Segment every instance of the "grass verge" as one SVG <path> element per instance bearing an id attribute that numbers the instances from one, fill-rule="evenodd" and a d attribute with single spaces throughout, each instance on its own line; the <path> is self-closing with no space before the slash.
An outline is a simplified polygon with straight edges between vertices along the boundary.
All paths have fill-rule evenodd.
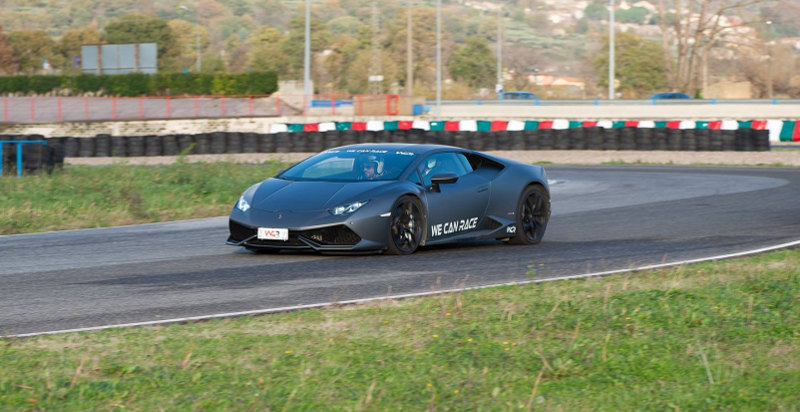
<path id="1" fill-rule="evenodd" d="M 96 167 L 78 166 L 57 170 L 53 174 L 0 179 L 0 235 L 70 229 L 123 225 L 226 215 L 240 194 L 249 186 L 275 174 L 284 165 L 277 163 L 254 165 L 227 163 L 186 163 L 180 160 L 172 165 L 160 167 L 135 166 L 123 164 Z"/>
<path id="2" fill-rule="evenodd" d="M 239 195 L 249 186 L 275 174 L 288 164 L 276 162 L 268 162 L 256 165 L 226 162 L 210 163 L 187 163 L 181 157 L 176 163 L 165 166 L 138 166 L 122 163 L 109 166 L 74 166 L 55 171 L 52 175 L 25 176 L 21 178 L 0 178 L 0 235 L 135 224 L 227 215 Z M 603 165 L 657 165 L 658 163 L 611 161 Z M 553 162 L 542 161 L 537 164 L 549 165 Z"/>
<path id="3" fill-rule="evenodd" d="M 797 410 L 800 404 L 800 250 L 786 250 L 749 258 L 602 278 L 493 288 L 432 297 L 185 324 L 0 340 L 0 405 L 13 410 L 199 410 L 663 410 Z"/>

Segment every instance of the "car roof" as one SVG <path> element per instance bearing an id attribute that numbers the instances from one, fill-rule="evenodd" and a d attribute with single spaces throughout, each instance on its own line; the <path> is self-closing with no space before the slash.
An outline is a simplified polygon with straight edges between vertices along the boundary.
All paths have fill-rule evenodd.
<path id="1" fill-rule="evenodd" d="M 432 144 L 420 144 L 398 143 L 362 143 L 364 144 L 359 144 L 336 147 L 328 150 L 377 150 L 398 151 L 409 152 L 418 155 L 442 150 L 446 150 L 469 151 L 465 149 L 452 146 Z"/>

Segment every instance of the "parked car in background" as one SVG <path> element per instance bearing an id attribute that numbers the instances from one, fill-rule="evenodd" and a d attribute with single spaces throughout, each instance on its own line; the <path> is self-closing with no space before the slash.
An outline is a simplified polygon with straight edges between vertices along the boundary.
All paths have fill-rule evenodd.
<path id="1" fill-rule="evenodd" d="M 498 96 L 498 100 L 539 100 L 539 97 L 535 94 L 530 92 L 522 91 L 510 91 L 508 92 L 501 92 Z"/>
<path id="2" fill-rule="evenodd" d="M 662 99 L 689 99 L 691 98 L 688 94 L 680 92 L 662 92 L 653 94 L 649 97 L 651 100 Z"/>

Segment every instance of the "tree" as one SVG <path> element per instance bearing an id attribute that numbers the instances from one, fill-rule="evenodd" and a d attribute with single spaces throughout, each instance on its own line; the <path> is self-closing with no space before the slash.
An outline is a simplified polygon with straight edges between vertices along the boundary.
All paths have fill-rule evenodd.
<path id="1" fill-rule="evenodd" d="M 584 11 L 584 15 L 586 19 L 591 20 L 603 20 L 607 19 L 608 15 L 608 11 L 605 4 L 595 1 L 587 6 Z"/>
<path id="2" fill-rule="evenodd" d="M 762 18 L 766 21 L 771 22 L 770 28 L 773 30 L 777 37 L 796 37 L 800 36 L 800 26 L 798 26 L 797 21 L 800 20 L 800 4 L 793 2 L 782 0 L 769 7 L 763 8 L 761 11 Z"/>
<path id="3" fill-rule="evenodd" d="M 352 93 L 369 93 L 369 84 L 368 80 L 370 73 L 372 55 L 370 49 L 366 49 L 357 54 L 348 66 L 344 81 L 346 85 L 345 90 Z M 380 59 L 381 70 L 384 77 L 384 84 L 391 84 L 392 80 L 397 78 L 398 70 L 398 62 L 390 56 L 389 52 L 381 52 Z"/>
<path id="4" fill-rule="evenodd" d="M 331 20 L 326 24 L 332 34 L 336 35 L 345 34 L 352 36 L 357 35 L 363 23 L 357 18 L 353 16 L 342 16 Z"/>
<path id="5" fill-rule="evenodd" d="M 340 90 L 344 90 L 351 93 L 365 93 L 368 89 L 367 77 L 369 73 L 366 69 L 370 64 L 367 53 L 370 47 L 371 30 L 369 26 L 363 25 L 355 37 L 345 36 L 339 36 L 332 46 L 333 52 L 324 58 L 324 68 L 331 83 Z M 366 67 L 360 67 L 363 63 Z"/>
<path id="6" fill-rule="evenodd" d="M 177 64 L 180 53 L 180 48 L 176 41 L 173 31 L 165 20 L 140 14 L 132 13 L 113 20 L 104 27 L 101 40 L 110 44 L 141 43 L 157 43 L 158 69 L 162 71 L 176 71 L 180 69 Z"/>
<path id="7" fill-rule="evenodd" d="M 289 75 L 300 79 L 304 65 L 305 24 L 304 15 L 291 19 L 289 26 L 289 36 L 283 40 L 281 47 L 283 51 L 289 58 Z M 310 42 L 310 48 L 312 53 L 322 52 L 328 46 L 330 39 L 330 35 L 326 27 L 321 20 L 312 15 L 310 26 L 311 37 Z"/>
<path id="8" fill-rule="evenodd" d="M 496 60 L 491 51 L 486 40 L 473 37 L 466 39 L 466 44 L 458 48 L 451 57 L 448 66 L 451 75 L 454 79 L 466 81 L 469 86 L 474 87 L 486 87 L 491 86 L 494 82 L 494 74 L 496 70 Z"/>
<path id="9" fill-rule="evenodd" d="M 174 19 L 168 23 L 175 36 L 175 40 L 177 44 L 177 48 L 180 52 L 176 60 L 176 66 L 183 71 L 194 71 L 197 55 L 197 46 L 198 34 L 200 37 L 201 49 L 206 43 L 202 41 L 201 27 L 198 26 L 188 21 L 179 19 Z"/>
<path id="10" fill-rule="evenodd" d="M 412 9 L 413 28 L 412 33 L 412 46 L 414 81 L 415 90 L 423 91 L 428 97 L 432 97 L 435 83 L 436 65 L 435 59 L 436 53 L 436 9 L 429 6 L 417 6 Z M 405 62 L 406 56 L 406 42 L 407 30 L 404 18 L 398 18 L 387 22 L 388 27 L 385 31 L 387 39 L 387 48 L 394 51 L 393 58 L 398 62 Z M 453 43 L 450 32 L 443 28 L 442 33 L 442 58 L 446 65 L 448 55 Z M 369 48 L 369 40 L 371 35 L 367 27 L 364 47 Z M 405 78 L 405 64 L 399 64 L 403 70 L 397 74 Z M 405 10 L 405 4 L 400 7 Z M 442 15 L 447 16 L 445 10 Z M 444 17 L 445 22 L 450 21 Z M 405 11 L 401 15 L 405 17 Z"/>
<path id="11" fill-rule="evenodd" d="M 247 66 L 259 71 L 273 71 L 281 74 L 285 73 L 289 63 L 287 57 L 282 51 L 280 45 L 284 37 L 277 29 L 269 26 L 263 26 L 252 33 L 247 42 L 249 49 L 247 57 Z"/>
<path id="12" fill-rule="evenodd" d="M 618 90 L 629 97 L 642 97 L 655 91 L 662 90 L 665 84 L 665 69 L 661 60 L 662 52 L 661 48 L 657 42 L 647 41 L 636 35 L 624 32 L 616 32 L 615 37 L 615 78 L 619 83 Z M 608 37 L 606 37 L 604 47 L 600 49 L 600 54 L 594 61 L 600 84 L 608 86 Z"/>
<path id="13" fill-rule="evenodd" d="M 640 24 L 644 23 L 647 19 L 649 12 L 646 8 L 640 7 L 633 7 L 626 10 L 617 10 L 616 12 L 615 19 L 621 23 L 635 23 Z"/>
<path id="14" fill-rule="evenodd" d="M 227 61 L 228 72 L 235 73 L 240 73 L 245 72 L 247 65 L 247 47 L 236 34 L 232 34 L 225 42 L 225 54 Z"/>
<path id="15" fill-rule="evenodd" d="M 506 83 L 504 85 L 505 90 L 530 90 L 532 85 L 529 80 L 529 75 L 535 73 L 543 59 L 541 55 L 542 51 L 512 43 L 503 47 L 503 69 L 507 72 L 513 73 L 513 78 L 510 84 Z"/>
<path id="16" fill-rule="evenodd" d="M 16 73 L 18 68 L 18 59 L 14 54 L 14 49 L 7 36 L 3 31 L 2 25 L 0 28 L 0 74 L 7 75 Z"/>
<path id="17" fill-rule="evenodd" d="M 89 27 L 73 29 L 67 30 L 58 40 L 56 46 L 57 53 L 61 55 L 63 60 L 62 69 L 68 72 L 72 71 L 75 72 L 80 72 L 80 65 L 74 68 L 75 58 L 81 56 L 81 48 L 83 45 L 100 44 L 100 34 L 95 28 Z"/>
<path id="18" fill-rule="evenodd" d="M 42 30 L 31 31 L 29 30 L 10 33 L 9 40 L 14 49 L 13 56 L 17 59 L 19 66 L 19 71 L 28 74 L 33 74 L 42 69 L 45 59 L 52 67 L 56 67 L 61 63 L 55 52 L 55 41 Z"/>
<path id="19" fill-rule="evenodd" d="M 675 17 L 671 26 L 665 18 L 658 21 L 662 34 L 663 61 L 667 71 L 668 84 L 672 90 L 678 90 L 697 95 L 700 88 L 701 67 L 707 62 L 710 50 L 725 32 L 736 27 L 725 23 L 728 18 L 745 12 L 746 8 L 765 3 L 769 0 L 729 0 L 723 1 L 705 0 L 675 0 L 658 0 L 657 7 L 659 16 L 666 16 L 670 13 L 674 13 Z"/>
<path id="20" fill-rule="evenodd" d="M 336 37 L 331 48 L 331 52 L 324 56 L 322 63 L 324 69 L 323 78 L 320 79 L 320 88 L 323 93 L 334 93 L 338 91 L 345 90 L 343 86 L 344 79 L 346 75 L 345 70 L 347 63 L 342 52 L 353 40 L 350 36 L 343 34 Z"/>
<path id="21" fill-rule="evenodd" d="M 737 61 L 740 72 L 751 84 L 754 98 L 772 98 L 777 96 L 796 97 L 799 90 L 792 83 L 792 78 L 797 72 L 798 62 L 793 51 L 789 45 L 776 45 L 762 44 L 767 52 L 767 56 L 756 52 Z"/>

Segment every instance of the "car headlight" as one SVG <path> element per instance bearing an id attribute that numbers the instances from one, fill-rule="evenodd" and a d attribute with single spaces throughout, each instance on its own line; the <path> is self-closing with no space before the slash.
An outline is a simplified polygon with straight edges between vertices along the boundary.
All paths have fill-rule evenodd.
<path id="1" fill-rule="evenodd" d="M 338 215 L 349 214 L 354 212 L 366 204 L 369 201 L 359 201 L 339 206 L 338 206 L 328 210 L 333 215 Z"/>
<path id="2" fill-rule="evenodd" d="M 246 212 L 250 207 L 249 203 L 246 200 L 243 195 L 242 195 L 236 204 L 236 208 L 242 212 Z"/>

